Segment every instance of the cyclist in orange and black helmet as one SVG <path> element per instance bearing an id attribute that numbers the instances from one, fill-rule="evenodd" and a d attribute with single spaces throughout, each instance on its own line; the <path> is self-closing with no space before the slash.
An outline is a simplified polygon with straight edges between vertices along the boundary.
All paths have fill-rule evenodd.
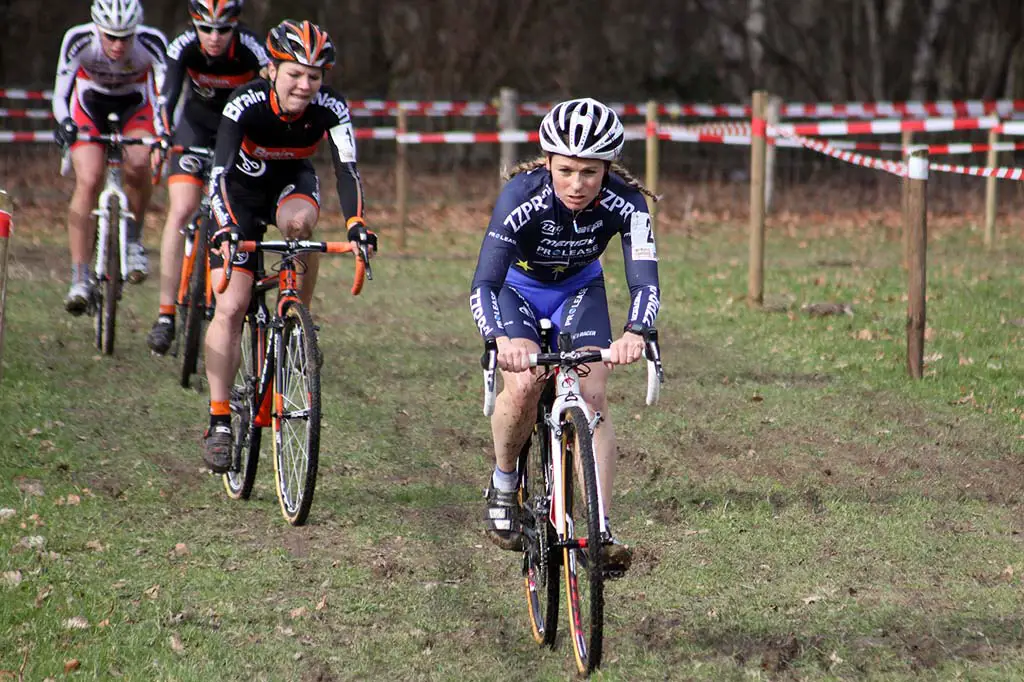
<path id="1" fill-rule="evenodd" d="M 210 262 L 213 281 L 219 281 L 231 240 L 260 240 L 263 231 L 256 226 L 260 219 L 277 225 L 287 238 L 308 240 L 320 214 L 320 184 L 310 159 L 325 134 L 329 140 L 339 196 L 350 241 L 376 248 L 376 237 L 367 231 L 363 215 L 363 194 L 357 168 L 355 138 L 346 101 L 338 92 L 323 84 L 325 74 L 335 63 L 335 47 L 325 30 L 308 21 L 285 20 L 270 31 L 267 40 L 268 78 L 254 81 L 234 91 L 224 107 L 219 126 L 209 189 L 215 223 L 212 227 Z M 210 392 L 210 425 L 204 437 L 203 458 L 209 468 L 219 474 L 230 468 L 231 439 L 229 394 L 239 362 L 240 332 L 251 294 L 253 266 L 246 253 L 238 253 L 233 263 L 233 276 L 225 293 L 216 295 L 216 312 L 206 334 L 206 366 Z M 317 258 L 309 254 L 300 284 L 300 297 L 308 308 L 311 302 L 317 271 Z"/>
<path id="2" fill-rule="evenodd" d="M 187 0 L 192 26 L 173 39 L 167 51 L 167 73 L 163 92 L 158 102 L 159 115 L 166 132 L 161 141 L 164 152 L 173 144 L 188 147 L 213 147 L 223 105 L 235 89 L 255 79 L 268 60 L 262 39 L 239 22 L 242 0 Z M 150 349 L 159 356 L 165 354 L 171 346 L 175 333 L 175 300 L 183 249 L 183 229 L 199 206 L 208 167 L 194 154 L 172 153 L 169 158 L 168 188 L 169 206 L 161 241 L 159 314 L 147 338 Z M 181 117 L 175 122 L 175 112 L 184 94 Z"/>

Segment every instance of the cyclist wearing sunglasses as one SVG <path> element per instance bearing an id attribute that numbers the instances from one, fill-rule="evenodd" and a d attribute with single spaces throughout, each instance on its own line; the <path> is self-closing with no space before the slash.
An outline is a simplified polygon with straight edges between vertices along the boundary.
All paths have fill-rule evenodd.
<path id="1" fill-rule="evenodd" d="M 163 95 L 158 102 L 159 115 L 166 132 L 161 144 L 164 153 L 171 145 L 213 147 L 223 107 L 232 91 L 254 79 L 268 60 L 262 41 L 257 35 L 239 23 L 242 0 L 187 0 L 193 26 L 175 38 L 168 47 L 167 74 Z M 182 229 L 199 205 L 205 181 L 201 160 L 192 155 L 172 153 L 168 181 L 169 208 L 162 236 L 160 258 L 161 269 L 158 317 L 147 338 L 148 346 L 157 354 L 164 355 L 173 341 L 175 328 L 175 296 L 181 264 L 183 244 Z M 186 94 L 180 118 L 175 124 L 175 115 L 183 90 Z"/>
<path id="2" fill-rule="evenodd" d="M 514 168 L 498 199 L 481 248 L 471 288 L 470 308 L 482 336 L 495 339 L 504 388 L 498 397 L 491 422 L 497 462 L 487 489 L 487 535 L 502 549 L 522 549 L 519 516 L 517 458 L 535 423 L 537 402 L 543 385 L 529 367 L 529 354 L 540 352 L 538 318 L 550 318 L 557 332 L 569 332 L 574 349 L 611 348 L 611 364 L 629 364 L 644 356 L 644 331 L 653 325 L 659 309 L 659 285 L 656 251 L 646 197 L 655 197 L 616 162 L 626 140 L 623 127 L 614 110 L 588 97 L 559 103 L 545 115 L 539 130 L 543 157 Z M 591 409 L 602 414 L 593 439 L 606 513 L 610 509 L 616 461 L 616 439 L 605 392 L 610 368 L 595 362 L 581 379 L 581 392 Z M 614 342 L 600 257 L 616 234 L 620 237 L 631 303 L 622 335 Z M 603 547 L 606 567 L 619 571 L 628 570 L 632 556 L 629 547 L 614 541 Z"/>
<path id="3" fill-rule="evenodd" d="M 162 129 L 154 114 L 154 102 L 163 82 L 167 44 L 165 36 L 157 29 L 142 25 L 143 12 L 139 0 L 94 0 L 91 7 L 92 22 L 70 28 L 63 38 L 54 88 L 52 112 L 56 121 L 55 140 L 65 153 L 62 174 L 68 173 L 68 153 L 75 178 L 75 187 L 70 204 L 68 222 L 73 283 L 65 300 L 65 309 L 75 316 L 84 313 L 91 297 L 90 261 L 94 235 L 91 213 L 103 185 L 105 172 L 105 148 L 97 143 L 76 142 L 79 131 L 86 135 L 109 134 L 108 114 L 117 113 L 126 136 L 152 136 Z M 140 283 L 147 275 L 148 261 L 141 243 L 142 226 L 151 190 L 148 148 L 135 145 L 124 150 L 125 191 L 136 220 L 130 220 L 127 248 L 129 281 Z"/>
<path id="4" fill-rule="evenodd" d="M 267 49 L 271 61 L 266 75 L 233 92 L 224 108 L 218 131 L 209 189 L 215 224 L 211 230 L 210 266 L 212 282 L 220 282 L 231 241 L 260 239 L 259 218 L 276 225 L 288 239 L 309 239 L 320 213 L 320 184 L 310 159 L 324 136 L 329 140 L 338 193 L 350 241 L 376 249 L 376 237 L 366 229 L 363 214 L 363 195 L 357 167 L 355 139 L 347 103 L 339 93 L 322 83 L 335 61 L 335 46 L 325 31 L 309 21 L 286 20 L 268 32 Z M 233 276 L 225 292 L 217 295 L 214 317 L 206 333 L 206 365 L 210 396 L 210 425 L 203 439 L 203 459 L 212 471 L 223 474 L 231 461 L 230 392 L 239 362 L 241 326 L 250 300 L 254 265 L 245 253 L 238 253 L 233 262 Z M 303 259 L 299 298 L 309 307 L 318 271 L 315 253 Z"/>

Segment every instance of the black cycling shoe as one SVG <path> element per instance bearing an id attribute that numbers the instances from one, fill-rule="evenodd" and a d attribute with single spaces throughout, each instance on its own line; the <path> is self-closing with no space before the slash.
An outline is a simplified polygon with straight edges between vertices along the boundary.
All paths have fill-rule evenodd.
<path id="1" fill-rule="evenodd" d="M 150 349 L 155 353 L 159 355 L 163 355 L 167 353 L 173 341 L 175 332 L 175 327 L 174 318 L 162 314 L 153 325 L 147 337 L 147 343 Z"/>
<path id="2" fill-rule="evenodd" d="M 486 515 L 485 519 L 487 527 L 486 534 L 491 541 L 503 550 L 514 551 L 523 551 L 524 544 L 518 491 L 512 492 L 504 492 L 491 485 L 485 490 L 486 504 Z"/>
<path id="3" fill-rule="evenodd" d="M 606 578 L 616 579 L 623 576 L 631 566 L 633 555 L 633 551 L 631 547 L 621 543 L 611 536 L 607 544 L 602 544 L 601 553 L 602 570 Z"/>
<path id="4" fill-rule="evenodd" d="M 223 474 L 230 470 L 233 439 L 230 425 L 219 424 L 207 429 L 204 435 L 202 444 L 203 448 L 203 459 L 210 471 L 216 474 Z"/>

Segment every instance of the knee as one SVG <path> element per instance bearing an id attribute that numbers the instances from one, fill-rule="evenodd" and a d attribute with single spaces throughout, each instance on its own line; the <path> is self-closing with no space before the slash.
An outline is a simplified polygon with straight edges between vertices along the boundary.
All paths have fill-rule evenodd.
<path id="1" fill-rule="evenodd" d="M 608 410 L 607 393 L 604 385 L 584 387 L 582 391 L 584 399 L 588 405 L 592 410 L 601 412 L 606 414 Z"/>
<path id="2" fill-rule="evenodd" d="M 222 296 L 217 298 L 215 312 L 214 314 L 215 318 L 229 325 L 231 329 L 240 328 L 242 320 L 248 307 L 248 301 L 239 297 L 231 296 Z"/>
<path id="3" fill-rule="evenodd" d="M 504 393 L 506 394 L 510 409 L 522 411 L 535 404 L 538 400 L 541 386 L 534 379 L 533 374 L 528 372 L 523 374 L 505 375 Z"/>
<path id="4" fill-rule="evenodd" d="M 306 240 L 310 238 L 312 234 L 312 224 L 300 217 L 296 217 L 286 221 L 285 225 L 281 227 L 283 232 L 290 239 Z"/>
<path id="5" fill-rule="evenodd" d="M 148 163 L 136 161 L 126 163 L 125 168 L 125 178 L 127 184 L 140 190 L 148 187 L 151 179 L 150 169 Z"/>
<path id="6" fill-rule="evenodd" d="M 83 172 L 85 173 L 76 174 L 75 193 L 83 196 L 96 197 L 100 192 L 103 180 L 102 173 L 98 173 Z"/>

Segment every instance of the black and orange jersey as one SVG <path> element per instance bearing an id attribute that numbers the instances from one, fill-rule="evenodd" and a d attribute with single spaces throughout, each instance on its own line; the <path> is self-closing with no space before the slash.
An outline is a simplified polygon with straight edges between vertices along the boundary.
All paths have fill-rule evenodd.
<path id="1" fill-rule="evenodd" d="M 167 69 L 162 95 L 159 101 L 160 117 L 166 131 L 172 129 L 172 120 L 183 90 L 188 89 L 182 115 L 205 129 L 216 131 L 224 104 L 233 91 L 256 78 L 261 68 L 268 63 L 267 54 L 260 38 L 245 26 L 237 25 L 232 41 L 223 55 L 212 58 L 204 52 L 195 29 L 189 29 L 175 38 L 167 49 Z"/>
<path id="2" fill-rule="evenodd" d="M 361 182 L 356 166 L 356 145 L 348 105 L 342 96 L 327 86 L 322 87 L 301 115 L 289 115 L 282 112 L 270 82 L 260 77 L 233 92 L 224 107 L 216 137 L 215 153 L 209 188 L 212 209 L 219 226 L 238 223 L 233 218 L 229 194 L 230 185 L 237 184 L 252 188 L 274 185 L 284 176 L 310 164 L 310 159 L 325 135 L 329 139 L 342 212 L 347 220 L 364 217 Z"/>

